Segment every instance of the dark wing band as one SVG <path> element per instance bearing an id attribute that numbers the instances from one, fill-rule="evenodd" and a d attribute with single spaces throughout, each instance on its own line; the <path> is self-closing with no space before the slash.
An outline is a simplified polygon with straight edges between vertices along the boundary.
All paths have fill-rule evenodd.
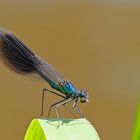
<path id="1" fill-rule="evenodd" d="M 47 62 L 40 58 L 35 54 L 28 48 L 18 39 L 11 33 L 7 31 L 1 30 L 0 31 L 0 51 L 1 57 L 4 61 L 5 64 L 10 68 L 16 72 L 22 74 L 26 74 L 37 73 L 42 76 L 43 79 L 52 81 L 56 83 L 59 81 L 64 81 L 64 79 L 62 75 L 58 72 L 49 64 Z"/>

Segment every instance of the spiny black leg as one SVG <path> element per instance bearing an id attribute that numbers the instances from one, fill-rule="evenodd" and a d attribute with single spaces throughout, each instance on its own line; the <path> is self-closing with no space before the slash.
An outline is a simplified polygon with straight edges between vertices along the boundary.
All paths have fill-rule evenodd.
<path id="1" fill-rule="evenodd" d="M 60 122 L 58 113 L 57 108 L 55 108 L 55 112 L 57 117 L 58 125 L 59 123 L 58 127 L 60 127 Z"/>
<path id="2" fill-rule="evenodd" d="M 49 111 L 47 117 L 49 118 L 52 108 L 56 106 L 58 104 L 66 100 L 67 99 L 62 99 L 64 100 L 60 100 L 60 101 L 55 103 L 50 106 Z"/>
<path id="3" fill-rule="evenodd" d="M 57 118 L 59 126 L 60 126 L 59 116 L 58 113 L 57 108 L 62 105 L 72 101 L 74 99 L 70 98 L 67 98 L 65 99 L 53 104 L 54 105 L 50 105 L 52 106 L 50 107 L 48 116 L 49 118 L 50 113 L 52 108 L 54 108 L 54 109 L 56 113 Z"/>
<path id="4" fill-rule="evenodd" d="M 45 91 L 47 91 L 56 95 L 60 97 L 64 98 L 66 97 L 59 94 L 47 89 L 43 89 L 42 96 L 41 108 L 41 112 L 40 116 L 43 116 L 44 106 L 44 97 Z"/>
<path id="5" fill-rule="evenodd" d="M 57 117 L 59 125 L 58 128 L 60 125 L 59 117 L 58 113 L 57 108 L 61 106 L 62 105 L 66 104 L 74 100 L 71 98 L 67 98 L 63 101 L 58 103 L 54 106 L 55 108 L 55 110 Z"/>
<path id="6" fill-rule="evenodd" d="M 40 116 L 43 116 L 44 106 L 44 88 L 42 94 L 42 95 L 41 108 L 41 112 Z"/>
<path id="7" fill-rule="evenodd" d="M 47 91 L 56 95 L 63 98 L 67 98 L 66 97 L 53 91 L 47 89 L 43 89 L 43 93 L 45 91 Z"/>
<path id="8" fill-rule="evenodd" d="M 62 105 L 68 110 L 66 111 L 69 111 L 76 119 L 77 117 L 66 105 L 68 104 L 66 103 Z"/>
<path id="9" fill-rule="evenodd" d="M 86 117 L 84 115 L 77 107 L 78 98 L 77 97 L 73 105 L 73 109 L 82 117 Z"/>

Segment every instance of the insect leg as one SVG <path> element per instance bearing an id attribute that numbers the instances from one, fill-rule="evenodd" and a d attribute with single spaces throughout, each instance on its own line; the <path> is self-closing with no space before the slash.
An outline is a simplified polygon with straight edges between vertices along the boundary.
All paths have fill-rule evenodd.
<path id="1" fill-rule="evenodd" d="M 77 117 L 67 106 L 67 105 L 69 102 L 66 103 L 62 105 L 66 108 L 67 112 L 68 110 L 76 119 Z"/>
<path id="2" fill-rule="evenodd" d="M 60 101 L 55 103 L 50 106 L 49 111 L 47 117 L 49 118 L 52 108 L 56 107 L 56 105 L 66 100 L 67 99 L 62 99 L 64 100 L 60 100 Z"/>
<path id="3" fill-rule="evenodd" d="M 70 102 L 74 99 L 70 98 L 66 98 L 58 102 L 51 105 L 49 109 L 49 112 L 47 117 L 51 116 L 50 115 L 50 113 L 53 107 L 57 108 L 58 107 L 68 102 Z"/>
<path id="4" fill-rule="evenodd" d="M 65 96 L 63 96 L 59 94 L 47 89 L 43 89 L 42 95 L 41 108 L 41 112 L 40 116 L 43 116 L 44 106 L 44 97 L 45 91 L 47 91 L 56 95 L 65 99 Z"/>
<path id="5" fill-rule="evenodd" d="M 77 108 L 78 99 L 77 97 L 73 105 L 73 109 L 82 117 L 85 117 L 83 113 Z"/>
<path id="6" fill-rule="evenodd" d="M 65 98 L 67 99 L 64 99 L 58 102 L 51 105 L 49 110 L 48 117 L 50 116 L 50 111 L 51 113 L 52 108 L 54 108 L 57 118 L 59 126 L 60 126 L 59 116 L 58 113 L 57 108 L 64 104 L 72 101 L 74 99 L 70 98 Z"/>

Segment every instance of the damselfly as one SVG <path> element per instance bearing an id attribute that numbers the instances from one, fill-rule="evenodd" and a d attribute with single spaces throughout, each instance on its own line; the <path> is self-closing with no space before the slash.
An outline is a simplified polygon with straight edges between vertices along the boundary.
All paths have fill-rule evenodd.
<path id="1" fill-rule="evenodd" d="M 1 29 L 0 32 L 0 52 L 3 59 L 2 59 L 8 67 L 9 67 L 16 72 L 20 74 L 30 74 L 35 73 L 41 76 L 51 87 L 57 91 L 59 91 L 59 93 L 46 89 L 43 89 L 42 95 L 42 99 L 41 116 L 43 115 L 44 97 L 45 91 L 49 92 L 63 98 L 62 100 L 51 105 L 49 109 L 48 116 L 49 118 L 52 108 L 54 108 L 58 119 L 59 119 L 58 113 L 57 111 L 57 107 L 62 106 L 64 106 L 68 111 L 72 112 L 66 105 L 71 102 L 74 101 L 73 108 L 81 117 L 84 117 L 84 114 L 77 108 L 77 104 L 80 99 L 81 104 L 82 103 L 88 102 L 88 95 L 86 90 L 77 90 L 75 86 L 69 81 L 67 80 L 57 71 L 49 64 L 34 53 L 22 42 L 11 33 L 11 32 Z"/>

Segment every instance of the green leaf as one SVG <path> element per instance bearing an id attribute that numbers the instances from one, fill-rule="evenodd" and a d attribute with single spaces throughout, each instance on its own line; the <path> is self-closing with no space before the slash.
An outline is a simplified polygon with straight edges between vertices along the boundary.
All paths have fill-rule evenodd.
<path id="1" fill-rule="evenodd" d="M 132 140 L 140 140 L 140 99 L 139 101 L 137 111 L 136 117 L 135 124 L 132 137 Z"/>
<path id="2" fill-rule="evenodd" d="M 92 125 L 91 126 L 90 122 L 83 118 L 81 119 L 60 119 L 60 127 L 57 120 L 58 119 L 34 119 L 31 123 L 28 129 L 24 140 L 100 140 L 98 135 L 96 131 Z"/>

